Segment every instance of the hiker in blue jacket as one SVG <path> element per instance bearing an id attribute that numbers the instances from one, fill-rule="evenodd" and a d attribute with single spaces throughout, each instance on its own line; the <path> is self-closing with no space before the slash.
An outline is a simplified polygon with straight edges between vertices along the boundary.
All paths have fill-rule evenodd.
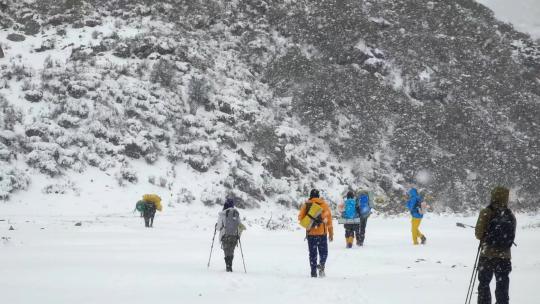
<path id="1" fill-rule="evenodd" d="M 366 191 L 363 191 L 358 198 L 359 212 L 360 216 L 359 235 L 357 235 L 357 245 L 359 246 L 363 246 L 365 238 L 366 227 L 368 218 L 370 216 L 371 212 L 370 200 L 369 195 Z"/>
<path id="2" fill-rule="evenodd" d="M 408 192 L 408 200 L 405 206 L 409 209 L 411 216 L 411 228 L 413 243 L 414 245 L 418 245 L 418 239 L 420 239 L 422 244 L 426 244 L 426 237 L 420 232 L 419 227 L 421 223 L 423 217 L 423 213 L 421 204 L 423 200 L 422 196 L 419 195 L 416 188 L 411 188 Z"/>

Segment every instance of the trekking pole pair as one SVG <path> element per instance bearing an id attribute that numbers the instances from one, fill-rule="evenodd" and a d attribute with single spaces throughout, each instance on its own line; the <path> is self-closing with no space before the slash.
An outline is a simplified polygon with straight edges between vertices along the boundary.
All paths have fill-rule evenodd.
<path id="1" fill-rule="evenodd" d="M 480 241 L 478 248 L 473 269 L 469 286 L 466 299 L 465 304 L 470 304 L 472 297 L 474 293 L 474 286 L 476 281 L 478 270 L 479 254 L 480 256 L 481 247 L 482 243 Z"/>

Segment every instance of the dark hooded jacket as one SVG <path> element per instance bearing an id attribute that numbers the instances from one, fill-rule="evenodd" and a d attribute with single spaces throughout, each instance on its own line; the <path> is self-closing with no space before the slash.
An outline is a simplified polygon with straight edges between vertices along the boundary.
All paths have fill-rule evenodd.
<path id="1" fill-rule="evenodd" d="M 481 241 L 485 238 L 489 222 L 496 214 L 496 209 L 504 209 L 508 207 L 509 190 L 503 187 L 496 187 L 492 192 L 490 206 L 481 210 L 476 224 L 475 233 L 477 239 Z M 481 255 L 483 257 L 494 258 L 511 259 L 511 248 L 504 249 L 491 247 L 486 244 L 482 244 Z"/>

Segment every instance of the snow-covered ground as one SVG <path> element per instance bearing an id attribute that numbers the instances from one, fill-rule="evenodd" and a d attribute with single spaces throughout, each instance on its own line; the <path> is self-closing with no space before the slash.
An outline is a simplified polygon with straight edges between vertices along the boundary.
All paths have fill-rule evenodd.
<path id="1" fill-rule="evenodd" d="M 309 277 L 307 250 L 304 234 L 292 221 L 285 229 L 272 231 L 265 228 L 270 216 L 261 210 L 241 211 L 248 228 L 241 240 L 248 274 L 243 272 L 240 253 L 237 248 L 233 274 L 224 272 L 223 253 L 216 242 L 209 270 L 207 264 L 214 223 L 219 207 L 207 208 L 197 204 L 168 207 L 156 215 L 155 228 L 145 229 L 142 219 L 132 212 L 133 204 L 126 190 L 126 197 L 92 196 L 95 201 L 107 201 L 110 208 L 104 209 L 101 204 L 78 197 L 53 196 L 36 197 L 29 208 L 22 202 L 4 203 L 0 215 L 0 294 L 3 303 L 280 303 L 459 303 L 464 302 L 477 247 L 472 228 L 456 228 L 456 221 L 474 225 L 475 218 L 464 217 L 428 215 L 420 228 L 429 238 L 426 246 L 411 246 L 408 217 L 386 218 L 374 215 L 369 221 L 366 243 L 364 248 L 344 249 L 343 226 L 336 225 L 336 237 L 330 248 L 326 279 L 313 279 Z M 510 292 L 512 303 L 534 303 L 537 298 L 535 290 L 540 279 L 540 216 L 518 215 L 517 246 L 513 250 L 513 268 Z M 271 223 L 294 219 L 296 211 L 273 207 Z"/>

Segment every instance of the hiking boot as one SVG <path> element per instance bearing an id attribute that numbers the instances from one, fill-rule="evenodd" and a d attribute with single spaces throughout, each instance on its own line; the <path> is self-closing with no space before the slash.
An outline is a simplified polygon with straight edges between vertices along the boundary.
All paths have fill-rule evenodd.
<path id="1" fill-rule="evenodd" d="M 356 245 L 360 247 L 363 246 L 363 242 L 357 241 Z"/>
<path id="2" fill-rule="evenodd" d="M 318 273 L 319 277 L 325 277 L 325 272 L 324 265 L 317 265 Z"/>
<path id="3" fill-rule="evenodd" d="M 352 248 L 352 243 L 347 243 L 346 246 L 346 248 Z"/>
<path id="4" fill-rule="evenodd" d="M 425 244 L 427 239 L 426 238 L 426 237 L 422 235 L 421 238 L 421 244 L 424 245 Z"/>
<path id="5" fill-rule="evenodd" d="M 317 276 L 317 272 L 316 268 L 312 268 L 311 271 L 311 276 L 312 278 L 316 278 Z"/>
<path id="6" fill-rule="evenodd" d="M 232 272 L 232 257 L 225 257 L 226 268 L 226 272 Z"/>

